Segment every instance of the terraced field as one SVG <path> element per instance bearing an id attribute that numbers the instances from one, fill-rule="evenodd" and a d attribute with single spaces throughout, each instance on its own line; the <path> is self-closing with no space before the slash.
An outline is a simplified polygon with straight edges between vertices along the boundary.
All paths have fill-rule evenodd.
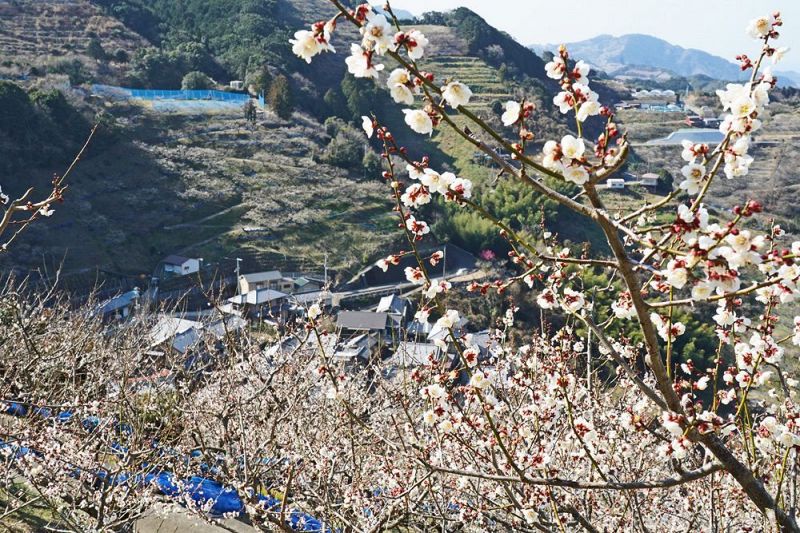
<path id="1" fill-rule="evenodd" d="M 472 108 L 485 109 L 494 100 L 507 100 L 511 98 L 513 93 L 512 88 L 501 80 L 497 70 L 490 66 L 478 57 L 451 55 L 436 55 L 424 63 L 424 68 L 436 74 L 440 81 L 444 82 L 450 79 L 457 79 L 470 87 L 474 95 L 470 103 L 467 107 Z"/>
<path id="2" fill-rule="evenodd" d="M 319 270 L 327 252 L 330 267 L 340 269 L 363 264 L 397 234 L 382 183 L 331 166 L 315 163 L 312 157 L 328 140 L 316 121 L 297 113 L 290 124 L 269 115 L 254 129 L 246 124 L 240 113 L 208 115 L 157 114 L 132 106 L 110 107 L 110 112 L 127 123 L 125 131 L 127 138 L 100 152 L 91 152 L 78 167 L 65 202 L 46 223 L 35 226 L 15 250 L 15 265 L 63 261 L 66 271 L 79 270 L 87 265 L 103 265 L 117 272 L 132 274 L 149 272 L 164 255 L 180 253 L 214 261 L 230 255 L 245 258 L 249 264 L 292 270 Z M 41 168 L 36 174 L 49 175 L 49 171 Z"/>
<path id="3" fill-rule="evenodd" d="M 45 69 L 61 61 L 78 59 L 93 74 L 97 74 L 99 67 L 96 61 L 87 55 L 87 47 L 93 36 L 99 39 L 105 51 L 111 53 L 118 49 L 124 50 L 130 54 L 147 43 L 142 37 L 128 29 L 118 20 L 104 15 L 100 9 L 86 0 L 43 0 L 20 2 L 0 0 L 0 49 L 3 53 L 0 69 L 0 76 L 15 78 L 26 75 L 32 68 Z M 103 73 L 106 79 L 113 79 L 120 71 L 121 65 L 112 64 L 101 67 L 111 70 Z"/>

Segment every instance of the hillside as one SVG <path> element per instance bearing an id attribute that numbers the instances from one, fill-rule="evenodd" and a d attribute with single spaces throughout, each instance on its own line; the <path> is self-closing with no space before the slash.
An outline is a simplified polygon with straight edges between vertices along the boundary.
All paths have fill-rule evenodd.
<path id="1" fill-rule="evenodd" d="M 122 104 L 108 108 L 118 131 L 101 130 L 100 136 L 115 135 L 117 141 L 101 150 L 93 149 L 77 169 L 65 202 L 47 222 L 33 227 L 14 252 L 16 266 L 63 260 L 66 271 L 73 272 L 95 265 L 126 274 L 147 273 L 165 256 L 176 252 L 216 260 L 228 255 L 255 257 L 285 269 L 320 265 L 325 252 L 330 252 L 331 265 L 338 268 L 363 261 L 377 251 L 393 226 L 383 189 L 378 181 L 362 182 L 345 170 L 311 160 L 329 138 L 308 115 L 295 114 L 291 123 L 268 116 L 255 129 L 246 124 L 240 113 L 207 115 L 153 112 Z M 31 174 L 48 177 L 50 168 L 33 168 Z"/>
<path id="2" fill-rule="evenodd" d="M 70 88 L 50 73 L 35 72 L 20 84 L 26 92 L 37 86 L 61 87 L 66 102 L 86 126 L 101 116 L 104 124 L 73 177 L 67 199 L 52 218 L 27 234 L 17 247 L 15 266 L 23 269 L 62 264 L 67 272 L 78 273 L 95 266 L 130 275 L 148 273 L 167 254 L 178 253 L 216 260 L 231 256 L 246 257 L 253 266 L 317 269 L 328 252 L 330 266 L 344 272 L 371 260 L 397 233 L 381 183 L 361 164 L 365 141 L 354 127 L 331 125 L 357 122 L 370 109 L 377 109 L 402 142 L 415 154 L 429 153 L 434 164 L 472 178 L 478 186 L 491 186 L 495 170 L 473 159 L 473 148 L 456 134 L 443 130 L 433 136 L 433 146 L 406 128 L 399 108 L 390 102 L 383 85 L 346 76 L 341 55 L 326 54 L 311 67 L 291 55 L 285 33 L 331 11 L 323 0 L 281 0 L 257 3 L 241 0 L 219 2 L 143 0 L 73 0 L 60 9 L 61 1 L 19 2 L 24 12 L 52 13 L 51 27 L 79 29 L 75 12 L 94 13 L 140 47 L 110 76 L 112 59 L 92 60 L 97 68 Z M 556 85 L 545 77 L 542 59 L 468 10 L 460 9 L 415 23 L 433 42 L 421 66 L 437 73 L 441 81 L 457 74 L 476 94 L 469 107 L 483 119 L 499 123 L 496 107 L 505 100 L 525 96 L 537 102 L 536 128 L 542 139 L 566 133 L 566 125 L 550 104 Z M 265 89 L 282 74 L 288 75 L 294 112 L 288 120 L 279 118 L 270 110 L 250 126 L 239 109 L 211 113 L 109 100 L 93 93 L 89 84 L 121 82 L 137 87 L 171 88 L 191 69 L 213 74 L 218 81 L 260 79 Z M 22 169 L 40 185 L 69 162 L 68 149 L 44 160 L 22 151 L 11 166 L 0 171 L 0 183 L 7 184 Z M 437 237 L 481 249 L 490 237 L 463 233 L 467 226 L 438 225 Z M 39 137 L 58 137 L 57 123 L 47 117 L 27 122 Z M 511 187 L 508 200 L 536 211 L 536 201 Z M 36 17 L 17 20 L 18 34 L 33 30 Z M 342 24 L 339 43 L 354 39 L 354 32 Z M 431 220 L 448 216 L 441 205 Z M 3 56 L 12 49 L 6 40 L 0 49 Z M 104 50 L 117 41 L 100 39 Z"/>

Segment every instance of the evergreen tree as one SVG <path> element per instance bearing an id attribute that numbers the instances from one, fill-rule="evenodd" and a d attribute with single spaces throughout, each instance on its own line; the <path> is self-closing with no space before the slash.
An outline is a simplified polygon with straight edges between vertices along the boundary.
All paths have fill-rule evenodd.
<path id="1" fill-rule="evenodd" d="M 252 100 L 249 100 L 244 104 L 243 109 L 244 117 L 251 125 L 255 125 L 257 116 L 256 107 Z"/>
<path id="2" fill-rule="evenodd" d="M 283 75 L 279 75 L 273 81 L 270 86 L 267 96 L 267 103 L 280 118 L 287 119 L 291 117 L 293 109 L 293 104 L 291 95 L 291 91 L 288 79 Z"/>
<path id="3" fill-rule="evenodd" d="M 101 42 L 97 37 L 91 38 L 87 47 L 87 52 L 89 56 L 96 60 L 101 61 L 106 59 L 107 57 L 106 51 L 104 49 Z"/>

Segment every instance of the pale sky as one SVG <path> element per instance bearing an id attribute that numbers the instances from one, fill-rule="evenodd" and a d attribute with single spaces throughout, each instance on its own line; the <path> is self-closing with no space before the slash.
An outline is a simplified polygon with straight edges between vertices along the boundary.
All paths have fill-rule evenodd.
<path id="1" fill-rule="evenodd" d="M 523 44 L 537 44 L 571 42 L 582 40 L 601 34 L 621 35 L 628 33 L 650 34 L 686 48 L 697 48 L 732 61 L 740 53 L 756 56 L 756 42 L 745 35 L 744 29 L 751 18 L 777 10 L 781 12 L 784 24 L 778 44 L 792 48 L 775 70 L 800 70 L 800 0 L 520 0 L 392 0 L 393 7 L 409 10 L 416 16 L 428 11 L 443 11 L 461 6 L 470 8 L 496 27 L 509 33 Z"/>

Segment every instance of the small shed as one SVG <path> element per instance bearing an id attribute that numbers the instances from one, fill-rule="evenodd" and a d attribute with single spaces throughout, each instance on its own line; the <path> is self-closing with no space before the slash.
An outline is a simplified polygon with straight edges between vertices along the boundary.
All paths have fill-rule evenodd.
<path id="1" fill-rule="evenodd" d="M 613 178 L 607 180 L 607 185 L 609 189 L 617 189 L 617 190 L 626 188 L 625 187 L 625 180 L 620 178 Z"/>
<path id="2" fill-rule="evenodd" d="M 643 186 L 650 187 L 654 188 L 658 186 L 659 176 L 654 173 L 646 173 L 641 175 L 640 181 Z"/>

